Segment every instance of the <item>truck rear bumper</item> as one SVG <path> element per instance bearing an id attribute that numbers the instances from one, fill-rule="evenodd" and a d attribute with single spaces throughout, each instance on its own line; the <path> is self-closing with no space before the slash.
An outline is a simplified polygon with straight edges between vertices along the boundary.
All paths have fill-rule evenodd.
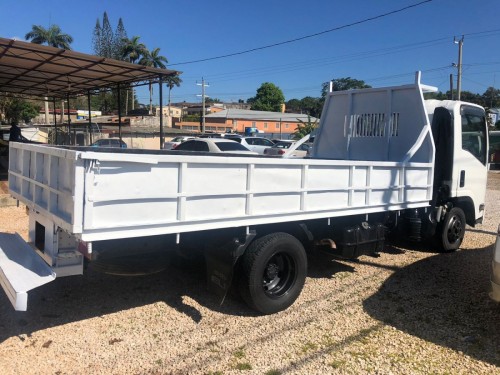
<path id="1" fill-rule="evenodd" d="M 27 311 L 28 291 L 43 285 L 54 280 L 57 276 L 52 270 L 36 252 L 17 234 L 0 233 L 0 284 L 6 293 L 9 299 L 17 311 Z"/>

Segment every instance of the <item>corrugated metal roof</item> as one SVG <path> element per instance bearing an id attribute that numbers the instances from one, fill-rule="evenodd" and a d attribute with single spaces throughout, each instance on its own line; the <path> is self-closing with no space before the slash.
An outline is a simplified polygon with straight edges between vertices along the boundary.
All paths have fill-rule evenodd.
<path id="1" fill-rule="evenodd" d="M 205 118 L 223 118 L 239 120 L 244 120 L 279 121 L 292 121 L 296 122 L 299 120 L 307 122 L 308 120 L 308 115 L 306 114 L 283 113 L 279 112 L 257 111 L 252 110 L 234 109 L 227 109 L 213 114 L 206 115 Z M 318 119 L 311 116 L 310 118 L 312 122 Z"/>
<path id="2" fill-rule="evenodd" d="M 46 96 L 54 98 L 64 98 L 68 95 L 73 96 L 83 95 L 93 90 L 109 87 L 116 87 L 118 83 L 124 84 L 158 80 L 160 76 L 165 77 L 180 73 L 176 71 L 142 66 L 122 61 L 51 47 L 9 39 L 0 38 L 0 92 L 24 96 Z"/>

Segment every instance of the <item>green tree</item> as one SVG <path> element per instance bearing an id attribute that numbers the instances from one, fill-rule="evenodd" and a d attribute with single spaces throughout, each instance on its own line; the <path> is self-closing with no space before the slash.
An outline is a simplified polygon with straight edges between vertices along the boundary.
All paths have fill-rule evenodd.
<path id="1" fill-rule="evenodd" d="M 307 122 L 304 121 L 300 119 L 298 119 L 299 123 L 297 124 L 297 128 L 296 130 L 293 134 L 293 138 L 296 139 L 300 139 L 309 134 L 313 131 L 318 127 L 318 120 L 311 121 L 311 117 L 309 114 Z"/>
<path id="2" fill-rule="evenodd" d="M 133 36 L 132 38 L 124 41 L 123 47 L 121 53 L 122 58 L 125 60 L 135 64 L 136 62 L 140 60 L 143 55 L 148 51 L 145 45 L 139 41 L 140 37 L 138 36 Z M 131 87 L 132 97 L 132 104 L 131 108 L 133 111 L 134 107 L 135 101 L 134 89 L 135 88 Z M 127 93 L 128 96 L 128 90 Z"/>
<path id="3" fill-rule="evenodd" d="M 485 107 L 492 108 L 496 108 L 500 107 L 500 90 L 493 87 L 488 87 L 488 88 L 482 95 L 482 99 Z"/>
<path id="4" fill-rule="evenodd" d="M 124 26 L 122 18 L 119 18 L 118 24 L 113 37 L 113 58 L 118 59 L 118 60 L 122 59 L 122 52 L 124 48 L 126 40 L 127 41 L 128 40 L 127 33 Z"/>
<path id="5" fill-rule="evenodd" d="M 268 111 L 277 112 L 281 112 L 282 105 L 285 101 L 284 95 L 280 88 L 272 83 L 266 82 L 261 85 L 257 92 L 255 97 L 249 99 L 249 102 L 252 103 L 251 109 L 254 110 Z"/>
<path id="6" fill-rule="evenodd" d="M 31 120 L 39 114 L 40 107 L 28 101 L 21 99 L 17 98 L 13 98 L 7 102 L 4 108 L 6 121 L 9 123 L 17 123 L 22 121 L 26 123 L 30 122 Z"/>
<path id="7" fill-rule="evenodd" d="M 29 40 L 33 43 L 38 44 L 45 44 L 53 47 L 71 50 L 70 44 L 73 42 L 73 38 L 70 35 L 62 33 L 61 28 L 56 25 L 52 25 L 47 29 L 39 25 L 33 25 L 32 30 L 25 35 L 25 39 Z"/>
<path id="8" fill-rule="evenodd" d="M 347 90 L 356 89 L 371 88 L 371 86 L 367 84 L 362 80 L 355 79 L 350 77 L 346 77 L 342 78 L 335 78 L 331 80 L 332 86 L 333 91 L 343 91 Z M 325 98 L 327 93 L 329 92 L 330 82 L 326 82 L 322 84 L 322 91 L 321 95 L 323 99 Z"/>
<path id="9" fill-rule="evenodd" d="M 171 92 L 174 87 L 179 87 L 182 82 L 182 80 L 179 75 L 172 75 L 174 76 L 169 76 L 165 78 L 165 80 L 166 84 L 169 89 L 168 96 L 168 114 L 170 118 L 171 108 Z"/>
<path id="10" fill-rule="evenodd" d="M 101 52 L 100 56 L 105 57 L 114 58 L 114 47 L 113 49 L 114 36 L 113 32 L 108 16 L 106 12 L 104 12 L 102 25 L 100 37 L 100 44 L 101 44 L 100 48 Z"/>
<path id="11" fill-rule="evenodd" d="M 138 64 L 146 66 L 165 69 L 167 65 L 165 65 L 168 61 L 166 57 L 159 54 L 160 52 L 160 48 L 156 48 L 150 51 L 146 49 L 143 53 L 143 55 Z M 149 81 L 149 86 L 150 102 L 149 113 L 152 114 L 152 83 L 153 82 Z"/>
<path id="12" fill-rule="evenodd" d="M 94 28 L 92 39 L 92 45 L 93 51 L 96 56 L 103 56 L 101 46 L 101 29 L 100 22 L 99 18 L 96 20 L 96 24 Z"/>

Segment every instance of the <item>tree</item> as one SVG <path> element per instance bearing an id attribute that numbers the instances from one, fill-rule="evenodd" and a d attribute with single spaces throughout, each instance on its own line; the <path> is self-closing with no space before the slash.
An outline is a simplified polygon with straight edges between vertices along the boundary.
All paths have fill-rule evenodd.
<path id="1" fill-rule="evenodd" d="M 140 60 L 142 56 L 146 53 L 147 49 L 145 45 L 139 42 L 140 36 L 133 36 L 132 39 L 128 39 L 124 41 L 122 50 L 121 55 L 123 59 L 132 63 L 135 63 Z M 134 110 L 134 102 L 135 100 L 133 87 L 131 87 L 132 95 L 132 104 L 131 109 Z"/>
<path id="2" fill-rule="evenodd" d="M 165 69 L 166 67 L 165 63 L 169 62 L 166 57 L 159 54 L 160 52 L 160 48 L 156 48 L 150 51 L 149 52 L 146 48 L 142 57 L 138 63 L 145 66 Z M 150 106 L 149 112 L 152 114 L 152 84 L 150 80 L 149 82 Z"/>
<path id="3" fill-rule="evenodd" d="M 96 24 L 94 28 L 92 39 L 92 46 L 94 54 L 98 56 L 102 56 L 101 45 L 101 28 L 99 18 L 96 20 Z"/>
<path id="4" fill-rule="evenodd" d="M 33 43 L 38 44 L 45 44 L 53 47 L 71 50 L 70 44 L 73 42 L 73 38 L 70 35 L 62 33 L 60 27 L 56 25 L 52 25 L 47 29 L 39 25 L 33 25 L 32 30 L 25 35 L 25 39 L 29 40 Z"/>
<path id="5" fill-rule="evenodd" d="M 493 87 L 488 87 L 488 88 L 482 95 L 483 102 L 485 107 L 492 108 L 496 108 L 500 107 L 500 90 Z"/>
<path id="6" fill-rule="evenodd" d="M 118 59 L 118 60 L 122 59 L 122 52 L 125 45 L 126 40 L 128 40 L 127 33 L 124 26 L 122 18 L 119 18 L 118 24 L 113 37 L 113 58 Z"/>
<path id="7" fill-rule="evenodd" d="M 331 80 L 332 86 L 333 91 L 343 91 L 347 90 L 356 89 L 371 88 L 371 86 L 367 84 L 362 80 L 354 79 L 350 77 L 343 78 L 335 78 Z M 328 93 L 330 84 L 329 82 L 322 83 L 322 91 L 321 95 L 323 99 L 326 98 L 326 94 Z"/>
<path id="8" fill-rule="evenodd" d="M 114 40 L 114 36 L 113 31 L 106 12 L 104 12 L 102 26 L 100 36 L 100 52 L 101 50 L 100 56 L 105 57 L 113 58 L 114 56 L 113 52 L 114 52 L 113 44 Z"/>
<path id="9" fill-rule="evenodd" d="M 283 93 L 280 88 L 272 83 L 267 82 L 262 84 L 258 90 L 256 95 L 254 98 L 250 98 L 248 102 L 252 103 L 251 109 L 254 110 L 268 111 L 277 112 L 281 112 L 282 106 L 285 102 L 285 98 Z"/>
<path id="10" fill-rule="evenodd" d="M 178 76 L 180 75 L 172 75 L 165 78 L 165 81 L 169 89 L 168 98 L 168 115 L 170 119 L 171 111 L 171 90 L 175 87 L 179 87 L 182 82 L 182 79 Z M 171 126 L 172 124 L 173 123 L 168 124 Z"/>
<path id="11" fill-rule="evenodd" d="M 312 121 L 311 122 L 311 117 L 309 114 L 307 122 L 304 121 L 300 119 L 298 119 L 299 123 L 297 124 L 297 128 L 295 132 L 293 134 L 294 139 L 300 139 L 309 134 L 313 131 L 318 127 L 318 120 Z"/>
<path id="12" fill-rule="evenodd" d="M 5 103 L 4 111 L 6 120 L 9 123 L 17 123 L 21 121 L 28 123 L 35 117 L 39 114 L 40 107 L 30 102 L 17 98 L 13 98 Z"/>

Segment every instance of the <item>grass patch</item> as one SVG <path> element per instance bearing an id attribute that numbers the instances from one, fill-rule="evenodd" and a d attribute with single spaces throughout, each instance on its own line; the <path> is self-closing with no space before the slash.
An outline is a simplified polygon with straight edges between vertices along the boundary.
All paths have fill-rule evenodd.
<path id="1" fill-rule="evenodd" d="M 271 370 L 266 371 L 264 375 L 280 375 L 283 373 L 279 370 L 275 369 L 271 369 Z"/>
<path id="2" fill-rule="evenodd" d="M 245 357 L 246 354 L 245 353 L 243 349 L 240 349 L 233 353 L 233 354 L 235 357 L 240 359 Z"/>
<path id="3" fill-rule="evenodd" d="M 330 366 L 335 369 L 338 369 L 344 366 L 346 362 L 345 360 L 335 360 L 330 363 L 329 362 L 329 367 Z"/>
<path id="4" fill-rule="evenodd" d="M 317 344 L 310 342 L 308 342 L 304 344 L 301 349 L 303 353 L 307 353 L 307 352 L 312 350 L 313 351 L 317 349 L 318 348 Z"/>
<path id="5" fill-rule="evenodd" d="M 235 369 L 240 370 L 251 370 L 252 368 L 251 364 L 246 362 L 244 363 L 239 363 L 234 366 Z"/>

